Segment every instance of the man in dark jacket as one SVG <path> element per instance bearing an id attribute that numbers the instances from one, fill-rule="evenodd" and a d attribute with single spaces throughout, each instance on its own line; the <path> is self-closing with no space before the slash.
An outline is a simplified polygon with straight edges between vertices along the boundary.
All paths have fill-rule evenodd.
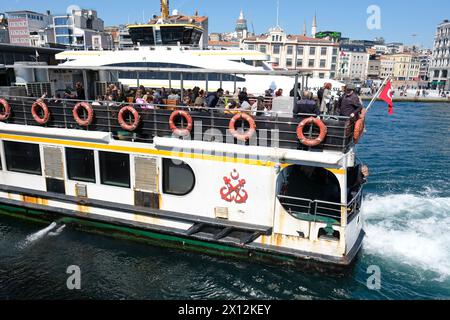
<path id="1" fill-rule="evenodd" d="M 222 88 L 219 88 L 216 92 L 208 95 L 206 99 L 206 103 L 208 108 L 215 108 L 217 105 L 220 99 L 223 95 L 224 91 Z"/>
<path id="2" fill-rule="evenodd" d="M 340 116 L 349 117 L 359 117 L 360 113 L 364 113 L 365 110 L 362 104 L 360 99 L 355 92 L 355 88 L 356 89 L 354 85 L 351 84 L 346 87 L 346 91 L 344 95 L 340 104 Z"/>
<path id="3" fill-rule="evenodd" d="M 319 115 L 320 113 L 317 103 L 313 98 L 313 94 L 305 91 L 303 94 L 303 99 L 299 100 L 295 106 L 293 111 L 294 117 L 298 118 L 305 117 L 308 115 Z"/>

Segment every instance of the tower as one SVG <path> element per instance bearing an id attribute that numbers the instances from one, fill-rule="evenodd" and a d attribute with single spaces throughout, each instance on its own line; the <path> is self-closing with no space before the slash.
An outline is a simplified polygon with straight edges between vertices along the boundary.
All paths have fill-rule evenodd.
<path id="1" fill-rule="evenodd" d="M 312 28 L 312 29 L 311 35 L 314 39 L 317 32 L 317 22 L 316 15 L 315 13 L 313 21 Z"/>
<path id="2" fill-rule="evenodd" d="M 306 21 L 305 19 L 303 27 L 303 31 L 302 35 L 306 37 L 307 35 L 307 30 Z"/>
<path id="3" fill-rule="evenodd" d="M 244 34 L 248 32 L 247 19 L 246 21 L 243 11 L 241 9 L 239 17 L 236 23 L 236 27 L 235 31 L 237 32 L 239 38 L 242 38 Z"/>

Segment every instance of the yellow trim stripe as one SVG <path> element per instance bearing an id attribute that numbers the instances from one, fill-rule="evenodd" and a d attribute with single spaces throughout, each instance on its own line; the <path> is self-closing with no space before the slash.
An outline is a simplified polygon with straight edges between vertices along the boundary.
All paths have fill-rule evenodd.
<path id="1" fill-rule="evenodd" d="M 242 164 L 258 166 L 271 167 L 275 166 L 275 163 L 271 161 L 267 161 L 251 159 L 234 158 L 223 156 L 216 156 L 203 154 L 176 152 L 142 148 L 121 146 L 99 144 L 97 143 L 81 142 L 68 140 L 63 140 L 47 138 L 43 138 L 6 134 L 0 134 L 0 139 L 12 140 L 15 141 L 39 143 L 59 145 L 70 147 L 75 147 L 91 149 L 97 149 L 130 153 L 146 154 L 147 155 L 172 157 L 190 159 L 196 159 L 220 162 L 225 162 Z M 337 175 L 344 175 L 346 172 L 342 169 L 333 169 L 325 168 L 329 171 Z M 291 165 L 284 163 L 280 167 L 285 168 Z"/>
<path id="2" fill-rule="evenodd" d="M 150 149 L 131 147 L 108 145 L 93 143 L 64 140 L 45 138 L 4 134 L 0 134 L 0 139 L 1 139 L 39 143 L 61 145 L 71 147 L 75 147 L 91 149 L 98 149 L 130 153 L 134 153 L 172 157 L 197 159 L 221 162 L 227 162 L 236 163 L 259 166 L 274 166 L 275 162 L 250 159 L 234 158 L 222 156 L 216 156 L 204 154 L 174 152 Z"/>

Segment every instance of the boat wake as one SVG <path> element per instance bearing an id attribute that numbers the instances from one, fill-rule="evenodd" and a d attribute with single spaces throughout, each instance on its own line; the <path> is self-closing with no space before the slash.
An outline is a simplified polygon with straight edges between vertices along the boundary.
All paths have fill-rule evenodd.
<path id="1" fill-rule="evenodd" d="M 362 211 L 366 219 L 365 228 L 367 235 L 364 246 L 365 250 L 372 253 L 380 254 L 387 258 L 391 258 L 421 269 L 435 272 L 440 275 L 438 280 L 443 281 L 450 278 L 450 222 L 450 198 L 441 198 L 430 195 L 421 195 L 399 194 L 397 195 L 375 196 L 369 195 L 365 200 Z"/>
<path id="2" fill-rule="evenodd" d="M 51 236 L 57 236 L 62 233 L 65 227 L 65 225 L 58 225 L 58 223 L 54 222 L 49 225 L 49 226 L 30 235 L 22 242 L 18 245 L 20 249 L 24 249 L 35 243 L 48 235 Z M 52 231 L 56 229 L 56 230 L 57 231 L 53 232 Z"/>

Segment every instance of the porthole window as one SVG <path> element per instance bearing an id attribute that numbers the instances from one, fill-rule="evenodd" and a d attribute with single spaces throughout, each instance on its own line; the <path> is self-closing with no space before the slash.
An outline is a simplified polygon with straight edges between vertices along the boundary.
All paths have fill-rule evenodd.
<path id="1" fill-rule="evenodd" d="M 163 190 L 165 194 L 169 194 L 173 195 L 182 196 L 189 194 L 194 188 L 195 184 L 195 176 L 193 171 L 191 167 L 187 164 L 181 161 L 177 160 L 167 159 L 163 159 Z"/>

